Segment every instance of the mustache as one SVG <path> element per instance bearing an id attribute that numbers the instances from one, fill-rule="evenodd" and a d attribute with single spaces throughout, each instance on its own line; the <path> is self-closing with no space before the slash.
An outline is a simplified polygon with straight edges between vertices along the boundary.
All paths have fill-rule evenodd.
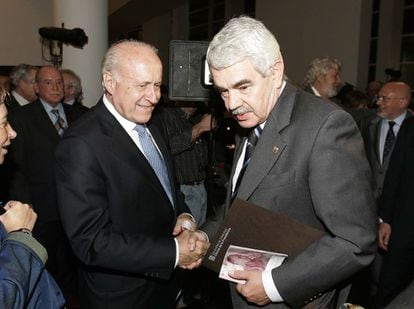
<path id="1" fill-rule="evenodd" d="M 233 110 L 232 111 L 232 115 L 236 115 L 243 114 L 248 112 L 252 112 L 253 111 L 249 108 L 244 106 L 241 106 Z"/>

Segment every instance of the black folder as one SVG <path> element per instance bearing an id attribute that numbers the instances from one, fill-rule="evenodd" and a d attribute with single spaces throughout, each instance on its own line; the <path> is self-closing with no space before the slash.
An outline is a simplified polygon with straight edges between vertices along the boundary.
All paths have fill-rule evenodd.
<path id="1" fill-rule="evenodd" d="M 288 255 L 287 259 L 291 258 L 307 248 L 311 244 L 319 239 L 325 232 L 309 226 L 283 215 L 245 201 L 240 199 L 235 199 L 223 222 L 214 238 L 203 260 L 203 266 L 216 272 L 219 272 L 226 252 L 229 246 L 232 245 L 286 254 Z"/>

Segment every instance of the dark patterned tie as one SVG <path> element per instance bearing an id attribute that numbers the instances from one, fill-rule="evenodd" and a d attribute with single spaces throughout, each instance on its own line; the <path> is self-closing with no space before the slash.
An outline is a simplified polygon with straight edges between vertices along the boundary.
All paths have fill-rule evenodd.
<path id="1" fill-rule="evenodd" d="M 61 117 L 58 109 L 52 109 L 51 112 L 55 115 L 57 120 L 55 121 L 54 125 L 59 135 L 62 135 L 65 129 L 66 129 L 66 125 L 64 119 Z"/>
<path id="2" fill-rule="evenodd" d="M 389 121 L 388 124 L 389 124 L 389 128 L 387 133 L 384 146 L 383 157 L 383 161 L 385 161 L 387 157 L 390 153 L 392 148 L 395 141 L 395 136 L 393 128 L 395 124 L 395 122 L 393 121 Z"/>
<path id="3" fill-rule="evenodd" d="M 260 126 L 256 126 L 250 133 L 247 140 L 245 155 L 242 167 L 239 174 L 236 184 L 235 188 L 232 195 L 233 199 L 236 196 L 239 186 L 249 163 L 250 163 L 254 150 L 258 140 L 259 139 L 262 132 L 262 128 Z"/>
<path id="4" fill-rule="evenodd" d="M 138 132 L 139 137 L 142 148 L 145 156 L 156 174 L 162 185 L 170 200 L 172 205 L 174 205 L 172 195 L 171 186 L 168 175 L 165 163 L 163 158 L 158 150 L 155 145 L 151 137 L 146 129 L 144 125 L 138 125 L 133 129 Z"/>

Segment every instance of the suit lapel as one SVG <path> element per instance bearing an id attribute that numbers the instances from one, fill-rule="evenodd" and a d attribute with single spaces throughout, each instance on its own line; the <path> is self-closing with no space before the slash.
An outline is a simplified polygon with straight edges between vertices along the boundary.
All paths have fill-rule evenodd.
<path id="1" fill-rule="evenodd" d="M 109 148 L 119 160 L 131 166 L 133 170 L 138 170 L 142 173 L 142 177 L 148 179 L 148 183 L 156 190 L 165 196 L 166 202 L 171 203 L 163 188 L 161 183 L 144 155 L 138 148 L 126 131 L 106 108 L 103 103 L 103 102 L 95 107 L 102 118 L 103 133 L 109 136 L 111 141 L 111 145 Z M 168 174 L 171 180 L 171 173 Z M 156 139 L 157 144 L 158 146 L 158 141 Z"/>
<path id="2" fill-rule="evenodd" d="M 49 136 L 50 140 L 55 141 L 57 142 L 60 138 L 60 135 L 59 135 L 50 118 L 45 109 L 39 99 L 36 101 L 29 104 L 33 104 L 34 111 L 33 116 L 33 121 L 36 122 L 39 130 L 43 131 L 46 136 Z"/>
<path id="3" fill-rule="evenodd" d="M 246 170 L 238 191 L 238 197 L 247 200 L 257 188 L 265 176 L 266 176 L 276 163 L 282 152 L 287 145 L 280 134 L 283 129 L 289 126 L 292 113 L 296 98 L 296 90 L 291 86 L 288 83 L 285 88 L 268 118 L 261 136 L 255 148 L 253 156 Z"/>

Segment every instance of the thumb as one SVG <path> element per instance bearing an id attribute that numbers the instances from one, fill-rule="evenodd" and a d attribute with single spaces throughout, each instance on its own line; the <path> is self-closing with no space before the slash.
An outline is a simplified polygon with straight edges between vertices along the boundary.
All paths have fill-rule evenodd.
<path id="1" fill-rule="evenodd" d="M 240 270 L 231 270 L 233 271 L 229 271 L 229 273 L 228 273 L 230 277 L 237 279 L 247 279 L 248 277 L 248 272 Z"/>

